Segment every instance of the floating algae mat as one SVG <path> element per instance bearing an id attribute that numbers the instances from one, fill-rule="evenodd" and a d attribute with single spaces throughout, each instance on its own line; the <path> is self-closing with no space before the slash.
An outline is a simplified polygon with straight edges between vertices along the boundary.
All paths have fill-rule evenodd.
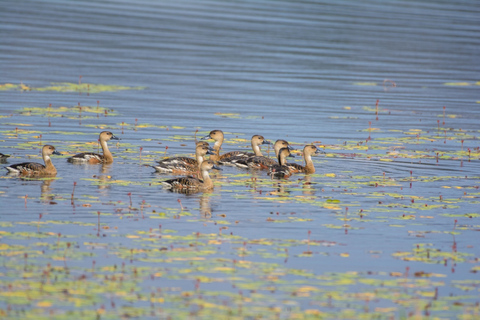
<path id="1" fill-rule="evenodd" d="M 0 55 L 0 153 L 11 156 L 2 158 L 0 180 L 0 319 L 410 319 L 480 319 L 480 190 L 479 64 L 478 9 L 473 2 L 361 2 L 347 1 L 341 5 L 325 3 L 276 1 L 274 6 L 261 2 L 142 2 L 97 2 L 86 0 L 62 3 L 47 1 L 2 1 L 0 23 L 3 31 Z M 178 193 L 163 189 L 162 182 L 179 175 L 158 173 L 150 166 L 167 157 L 180 156 L 194 157 L 195 144 L 212 130 L 223 130 L 225 137 L 219 154 L 236 150 L 251 151 L 251 135 L 261 135 L 271 142 L 285 138 L 294 149 L 288 161 L 304 165 L 302 149 L 312 143 L 326 153 L 311 157 L 317 171 L 312 175 L 296 174 L 287 179 L 272 179 L 264 171 L 222 166 L 222 170 L 209 172 L 215 186 L 211 192 Z M 8 175 L 3 166 L 29 161 L 43 163 L 40 151 L 44 144 L 52 144 L 61 154 L 50 157 L 58 172 L 54 177 L 20 177 Z M 80 165 L 66 162 L 74 154 L 88 152 L 102 153 L 98 140 L 101 131 L 110 131 L 121 139 L 107 142 L 115 162 L 103 165 Z M 262 155 L 274 158 L 273 145 L 261 145 Z"/>
<path id="2" fill-rule="evenodd" d="M 476 316 L 479 312 L 478 291 L 479 254 L 474 239 L 480 228 L 478 211 L 480 177 L 469 170 L 479 162 L 478 148 L 472 146 L 480 133 L 470 130 L 449 132 L 450 141 L 457 141 L 460 150 L 419 150 L 411 132 L 442 142 L 446 138 L 419 131 L 386 131 L 382 137 L 325 145 L 326 155 L 313 158 L 318 173 L 308 176 L 300 174 L 285 180 L 272 179 L 262 172 L 225 167 L 221 173 L 211 173 L 216 185 L 212 193 L 181 195 L 162 190 L 160 181 L 171 176 L 155 174 L 149 166 L 169 154 L 169 145 L 191 156 L 195 133 L 182 126 L 166 126 L 125 121 L 121 112 L 109 108 L 109 117 L 87 117 L 73 130 L 28 130 L 47 115 L 44 108 L 29 107 L 16 112 L 15 122 L 2 122 L 1 138 L 14 155 L 8 162 L 22 161 L 26 157 L 33 161 L 41 161 L 36 150 L 43 143 L 52 143 L 65 154 L 53 158 L 59 174 L 53 179 L 21 179 L 6 175 L 1 176 L 2 220 L 0 224 L 0 313 L 6 318 L 77 318 L 160 317 L 221 319 L 228 318 L 283 318 L 308 319 L 341 318 L 387 319 L 432 315 L 450 318 L 460 314 Z M 110 129 L 123 139 L 111 145 L 115 164 L 102 166 L 74 166 L 64 159 L 79 150 L 98 150 L 94 132 Z M 52 118 L 56 115 L 76 123 L 78 107 L 58 107 L 48 110 Z M 243 133 L 227 133 L 233 146 L 249 144 Z M 382 174 L 363 173 L 358 168 L 370 167 L 383 162 Z M 469 174 L 453 168 L 448 173 L 437 169 L 444 163 L 457 165 Z M 83 112 L 102 115 L 106 111 L 86 106 Z M 405 166 L 399 171 L 390 165 Z M 161 136 L 152 133 L 163 129 Z M 374 132 L 360 129 L 361 134 Z"/>
<path id="3" fill-rule="evenodd" d="M 47 91 L 62 92 L 81 92 L 94 94 L 104 92 L 114 92 L 124 90 L 139 90 L 146 89 L 143 87 L 133 87 L 113 85 L 94 84 L 84 83 L 53 83 L 49 86 L 41 87 L 32 87 L 21 83 L 19 84 L 5 83 L 0 85 L 0 91 L 14 90 L 29 91 L 36 91 L 43 92 Z"/>

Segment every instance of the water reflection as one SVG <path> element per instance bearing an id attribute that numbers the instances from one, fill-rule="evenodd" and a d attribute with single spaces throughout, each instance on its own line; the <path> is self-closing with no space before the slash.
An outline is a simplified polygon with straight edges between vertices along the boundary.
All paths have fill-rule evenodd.
<path id="1" fill-rule="evenodd" d="M 52 190 L 51 186 L 53 182 L 57 180 L 56 178 L 56 174 L 54 175 L 48 175 L 47 177 L 43 176 L 19 176 L 20 180 L 25 181 L 40 181 L 42 182 L 40 186 L 40 201 L 46 204 L 57 204 L 52 202 L 55 198 L 55 196 Z"/>
<path id="2" fill-rule="evenodd" d="M 111 185 L 110 186 L 109 180 L 111 179 L 111 175 L 108 174 L 111 172 L 112 164 L 102 164 L 100 174 L 94 177 L 98 179 L 99 183 L 98 184 L 98 189 L 101 190 L 105 190 L 103 191 L 110 189 Z M 102 196 L 106 196 L 106 192 L 100 192 Z"/>
<path id="3" fill-rule="evenodd" d="M 45 179 L 44 179 L 40 187 L 41 195 L 40 194 L 40 199 L 45 203 L 51 203 L 55 198 L 54 194 L 52 192 L 51 184 L 57 179 L 51 178 L 47 178 Z"/>
<path id="4" fill-rule="evenodd" d="M 211 192 L 203 192 L 199 198 L 200 210 L 200 212 L 201 216 L 205 218 L 211 218 L 212 214 L 212 210 L 210 200 Z"/>
<path id="5" fill-rule="evenodd" d="M 291 191 L 287 190 L 285 186 L 285 181 L 287 180 L 279 180 L 279 181 L 273 184 L 273 189 L 275 190 L 271 192 L 272 195 L 285 196 L 286 196 L 290 195 Z"/>
<path id="6" fill-rule="evenodd" d="M 312 196 L 315 195 L 315 189 L 312 184 L 311 179 L 312 181 L 312 176 L 310 175 L 306 175 L 304 179 L 300 179 L 300 182 L 304 182 L 302 184 L 302 194 L 304 195 L 308 195 Z"/>

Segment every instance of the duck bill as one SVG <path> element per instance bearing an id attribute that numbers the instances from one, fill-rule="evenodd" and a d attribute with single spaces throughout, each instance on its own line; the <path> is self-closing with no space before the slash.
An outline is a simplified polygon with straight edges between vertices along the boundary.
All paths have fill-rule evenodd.
<path id="1" fill-rule="evenodd" d="M 121 140 L 121 139 L 114 135 L 112 135 L 111 140 Z"/>
<path id="2" fill-rule="evenodd" d="M 223 169 L 217 166 L 217 165 L 213 165 L 215 166 L 212 166 L 212 169 L 218 170 L 222 171 Z"/>
<path id="3" fill-rule="evenodd" d="M 203 137 L 199 140 L 206 140 L 211 139 L 210 135 L 207 135 Z"/>
<path id="4" fill-rule="evenodd" d="M 270 141 L 266 140 L 265 140 L 261 143 L 264 144 L 272 144 Z"/>

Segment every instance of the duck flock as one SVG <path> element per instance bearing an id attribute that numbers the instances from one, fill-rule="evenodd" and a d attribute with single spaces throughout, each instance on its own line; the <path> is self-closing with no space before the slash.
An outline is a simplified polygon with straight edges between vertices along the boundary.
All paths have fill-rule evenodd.
<path id="1" fill-rule="evenodd" d="M 183 176 L 161 182 L 168 189 L 190 191 L 205 191 L 213 189 L 213 183 L 209 176 L 209 170 L 222 170 L 218 165 L 225 165 L 262 170 L 268 170 L 268 175 L 279 178 L 287 178 L 298 172 L 309 174 L 314 173 L 315 169 L 312 159 L 312 155 L 324 153 L 314 145 L 306 145 L 303 150 L 305 166 L 294 163 L 288 163 L 286 157 L 295 157 L 289 152 L 293 149 L 286 140 L 277 140 L 273 147 L 277 160 L 264 156 L 261 151 L 260 146 L 264 144 L 272 144 L 261 135 L 255 135 L 250 139 L 253 152 L 233 151 L 220 155 L 220 150 L 225 137 L 221 130 L 213 130 L 196 144 L 195 159 L 187 157 L 172 157 L 157 161 L 156 165 L 152 166 L 158 173 L 168 173 Z M 27 162 L 10 165 L 6 167 L 10 174 L 33 176 L 55 175 L 57 171 L 52 162 L 50 156 L 61 154 L 51 145 L 45 145 L 42 149 L 42 157 L 45 164 L 33 162 Z M 111 140 L 120 140 L 112 132 L 104 131 L 99 134 L 99 140 L 104 154 L 92 153 L 79 153 L 67 159 L 68 162 L 80 164 L 90 164 L 113 163 L 113 157 L 106 143 Z M 212 148 L 206 140 L 213 139 L 215 142 Z M 0 158 L 4 160 L 9 156 L 0 154 Z M 210 159 L 205 159 L 208 154 Z"/>

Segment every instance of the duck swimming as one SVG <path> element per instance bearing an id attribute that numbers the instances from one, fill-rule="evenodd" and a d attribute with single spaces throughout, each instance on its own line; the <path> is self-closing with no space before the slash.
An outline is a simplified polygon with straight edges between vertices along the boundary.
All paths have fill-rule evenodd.
<path id="1" fill-rule="evenodd" d="M 10 156 L 11 155 L 5 155 L 7 154 L 0 153 L 0 163 L 5 163 Z"/>
<path id="2" fill-rule="evenodd" d="M 158 161 L 158 165 L 152 166 L 157 172 L 166 173 L 173 173 L 177 174 L 194 173 L 199 170 L 200 166 L 205 159 L 205 155 L 215 155 L 211 152 L 211 148 L 206 146 L 202 143 L 198 143 L 196 147 L 195 155 L 195 159 L 190 158 L 186 157 L 173 157 Z"/>
<path id="3" fill-rule="evenodd" d="M 236 162 L 250 157 L 257 156 L 263 156 L 260 149 L 260 145 L 265 144 L 271 144 L 271 142 L 267 140 L 261 135 L 253 135 L 251 139 L 251 145 L 254 152 L 238 151 L 234 151 L 228 152 L 220 156 L 218 160 L 219 164 L 228 165 L 236 165 Z"/>
<path id="4" fill-rule="evenodd" d="M 277 164 L 276 160 L 268 157 L 262 156 L 254 156 L 248 158 L 242 159 L 235 161 L 235 165 L 239 167 L 247 168 L 260 169 L 267 169 L 271 166 Z M 289 144 L 286 140 L 278 139 L 274 145 L 274 149 L 276 157 L 278 157 L 280 149 L 285 148 L 291 150 L 295 150 Z"/>
<path id="5" fill-rule="evenodd" d="M 289 152 L 291 151 L 287 148 L 283 148 L 279 150 L 278 159 L 278 164 L 269 167 L 268 175 L 273 176 L 271 177 L 287 178 L 292 174 L 289 168 L 286 164 L 286 157 L 295 157 Z"/>
<path id="6" fill-rule="evenodd" d="M 162 182 L 165 188 L 179 191 L 186 191 L 184 192 L 193 191 L 205 191 L 213 189 L 213 183 L 209 175 L 209 170 L 215 169 L 216 170 L 223 170 L 214 164 L 213 160 L 206 160 L 201 164 L 200 169 L 203 180 L 190 176 L 173 179 L 167 180 Z"/>
<path id="7" fill-rule="evenodd" d="M 211 139 L 215 140 L 215 142 L 213 147 L 215 154 L 210 157 L 210 160 L 217 162 L 220 158 L 220 157 L 219 153 L 224 140 L 224 135 L 223 131 L 219 130 L 213 130 L 207 135 L 200 139 L 203 140 Z"/>
<path id="8" fill-rule="evenodd" d="M 44 161 L 45 165 L 39 163 L 31 162 L 27 162 L 16 164 L 11 165 L 6 167 L 9 172 L 13 174 L 30 175 L 54 175 L 58 172 L 52 163 L 50 156 L 53 154 L 58 155 L 62 155 L 57 151 L 53 145 L 45 145 L 42 149 L 42 157 Z"/>
<path id="9" fill-rule="evenodd" d="M 300 165 L 295 163 L 287 163 L 286 165 L 289 169 L 291 173 L 295 173 L 299 172 L 308 174 L 312 174 L 315 173 L 315 169 L 311 156 L 314 154 L 325 153 L 319 149 L 314 145 L 306 145 L 303 150 L 304 159 L 305 163 L 305 166 Z"/>
<path id="10" fill-rule="evenodd" d="M 103 151 L 103 155 L 96 153 L 80 153 L 73 156 L 67 159 L 68 162 L 75 163 L 87 163 L 91 164 L 108 163 L 113 163 L 113 157 L 111 153 L 108 148 L 107 141 L 112 140 L 121 140 L 109 131 L 102 131 L 99 136 L 100 143 Z"/>

